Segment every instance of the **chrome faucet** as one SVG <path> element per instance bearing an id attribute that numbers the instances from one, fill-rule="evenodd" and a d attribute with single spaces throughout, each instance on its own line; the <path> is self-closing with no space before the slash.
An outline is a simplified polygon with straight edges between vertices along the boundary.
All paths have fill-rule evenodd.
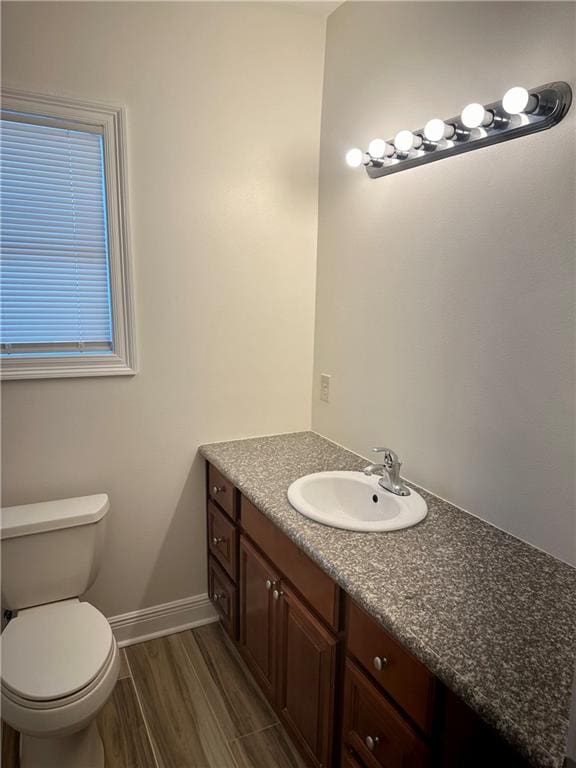
<path id="1" fill-rule="evenodd" d="M 372 449 L 374 453 L 383 453 L 383 460 L 381 464 L 371 464 L 363 469 L 365 475 L 381 474 L 382 476 L 379 481 L 379 485 L 386 490 L 394 494 L 401 496 L 406 496 L 410 495 L 410 489 L 405 485 L 400 477 L 400 471 L 401 463 L 396 453 L 390 449 L 377 447 Z"/>

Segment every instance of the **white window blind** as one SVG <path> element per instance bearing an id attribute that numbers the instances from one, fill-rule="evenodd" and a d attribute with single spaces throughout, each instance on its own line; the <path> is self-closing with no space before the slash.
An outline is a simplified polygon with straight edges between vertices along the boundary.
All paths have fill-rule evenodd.
<path id="1" fill-rule="evenodd" d="M 0 337 L 2 357 L 47 355 L 101 355 L 113 352 L 113 338 L 102 130 L 79 130 L 67 127 L 64 122 L 3 111 L 1 125 L 1 273 L 1 322 Z"/>

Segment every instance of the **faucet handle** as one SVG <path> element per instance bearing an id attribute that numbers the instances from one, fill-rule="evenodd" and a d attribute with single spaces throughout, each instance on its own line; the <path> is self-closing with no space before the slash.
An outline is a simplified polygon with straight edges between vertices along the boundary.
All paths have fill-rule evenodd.
<path id="1" fill-rule="evenodd" d="M 371 450 L 376 453 L 383 453 L 383 465 L 389 470 L 396 466 L 400 467 L 401 463 L 398 456 L 393 450 L 383 447 L 375 447 Z"/>

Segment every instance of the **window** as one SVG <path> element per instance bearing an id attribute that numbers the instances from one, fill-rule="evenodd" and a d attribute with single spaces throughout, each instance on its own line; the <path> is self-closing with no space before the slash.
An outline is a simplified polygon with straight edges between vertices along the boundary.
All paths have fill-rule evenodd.
<path id="1" fill-rule="evenodd" d="M 128 248 L 125 178 L 124 117 L 122 109 L 13 91 L 3 91 L 1 121 L 1 270 L 0 352 L 3 378 L 35 378 L 135 374 L 134 326 Z"/>

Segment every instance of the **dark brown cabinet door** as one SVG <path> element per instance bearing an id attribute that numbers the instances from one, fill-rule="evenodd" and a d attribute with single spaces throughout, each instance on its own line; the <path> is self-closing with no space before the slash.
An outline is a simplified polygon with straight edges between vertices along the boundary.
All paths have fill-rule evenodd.
<path id="1" fill-rule="evenodd" d="M 278 579 L 266 561 L 242 535 L 240 545 L 240 649 L 245 660 L 259 684 L 269 699 L 274 700 L 275 668 L 276 656 L 274 652 L 274 645 L 276 637 L 275 626 L 275 604 L 272 591 Z"/>
<path id="2" fill-rule="evenodd" d="M 332 752 L 335 678 L 336 666 L 336 639 L 323 627 L 285 585 L 273 594 L 279 605 L 278 622 L 278 641 L 277 645 L 278 661 L 277 702 L 289 731 L 307 757 L 310 765 L 328 767 L 332 765 Z"/>

